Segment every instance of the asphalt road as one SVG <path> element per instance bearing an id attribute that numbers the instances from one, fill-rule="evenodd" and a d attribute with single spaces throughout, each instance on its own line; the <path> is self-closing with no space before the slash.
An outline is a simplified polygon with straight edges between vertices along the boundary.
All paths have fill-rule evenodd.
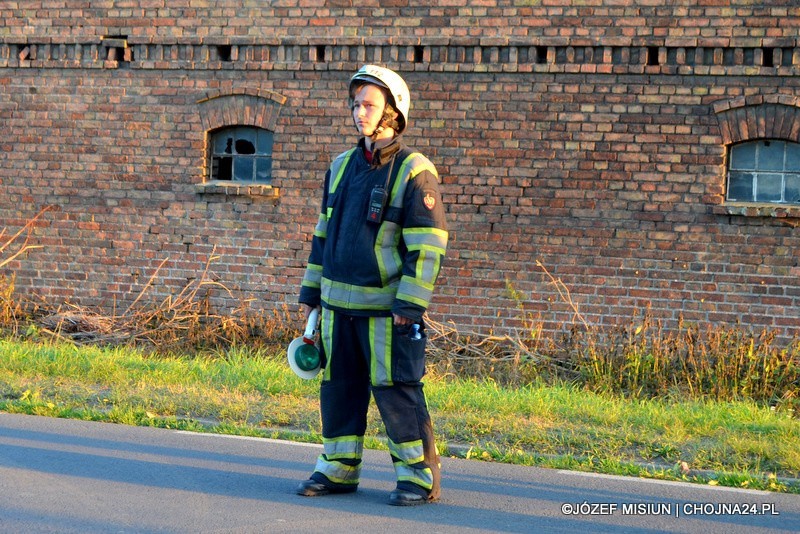
<path id="1" fill-rule="evenodd" d="M 202 434 L 168 430 L 0 413 L 0 533 L 209 533 L 213 532 L 268 533 L 292 532 L 357 533 L 387 532 L 402 533 L 642 532 L 723 533 L 800 532 L 800 496 L 516 466 L 443 457 L 442 499 L 438 503 L 408 508 L 388 506 L 386 500 L 393 486 L 393 474 L 387 451 L 366 451 L 361 485 L 357 493 L 313 498 L 294 495 L 294 487 L 308 476 L 321 447 L 281 441 Z"/>

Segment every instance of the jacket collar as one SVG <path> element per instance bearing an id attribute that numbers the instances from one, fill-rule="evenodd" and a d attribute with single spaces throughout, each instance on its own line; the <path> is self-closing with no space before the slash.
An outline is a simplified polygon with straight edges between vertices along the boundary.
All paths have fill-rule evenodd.
<path id="1" fill-rule="evenodd" d="M 400 139 L 400 135 L 397 135 L 389 145 L 377 150 L 373 153 L 372 164 L 373 167 L 381 166 L 389 162 L 389 161 L 396 153 L 402 149 L 402 144 Z M 364 139 L 362 137 L 357 144 L 363 154 L 366 147 Z"/>

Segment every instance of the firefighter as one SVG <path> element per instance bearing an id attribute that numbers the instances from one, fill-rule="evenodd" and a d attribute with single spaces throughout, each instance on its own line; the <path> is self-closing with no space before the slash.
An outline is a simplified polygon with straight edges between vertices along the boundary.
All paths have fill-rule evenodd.
<path id="1" fill-rule="evenodd" d="M 422 382 L 425 366 L 426 333 L 423 315 L 428 307 L 446 250 L 448 235 L 436 168 L 426 157 L 403 144 L 400 136 L 407 126 L 411 99 L 407 85 L 396 72 L 379 66 L 365 65 L 353 75 L 348 86 L 351 115 L 360 136 L 357 146 L 336 157 L 325 175 L 322 204 L 299 297 L 307 317 L 315 309 L 321 309 L 320 333 L 324 368 L 319 392 L 324 451 L 317 459 L 313 474 L 296 489 L 299 495 L 315 496 L 356 491 L 359 481 L 368 407 L 372 394 L 384 424 L 397 481 L 388 503 L 400 506 L 418 505 L 440 498 L 440 465 Z"/>

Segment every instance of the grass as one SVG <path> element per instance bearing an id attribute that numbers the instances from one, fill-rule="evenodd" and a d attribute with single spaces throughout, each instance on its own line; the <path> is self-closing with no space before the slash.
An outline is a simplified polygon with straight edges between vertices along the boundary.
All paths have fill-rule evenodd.
<path id="1" fill-rule="evenodd" d="M 800 461 L 800 420 L 788 413 L 751 401 L 643 399 L 587 390 L 573 384 L 536 382 L 511 388 L 490 380 L 454 378 L 434 372 L 426 380 L 426 391 L 440 447 L 443 454 L 492 461 L 799 493 Z M 201 431 L 319 442 L 318 381 L 303 381 L 290 372 L 280 347 L 254 349 L 238 347 L 191 356 L 157 355 L 129 347 L 101 347 L 0 338 L 0 411 Z M 370 410 L 367 447 L 385 449 L 382 425 L 374 406 Z"/>

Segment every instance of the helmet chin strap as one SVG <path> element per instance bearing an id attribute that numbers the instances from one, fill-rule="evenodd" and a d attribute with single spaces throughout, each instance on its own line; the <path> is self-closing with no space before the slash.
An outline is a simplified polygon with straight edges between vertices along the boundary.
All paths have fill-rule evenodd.
<path id="1" fill-rule="evenodd" d="M 370 146 L 368 147 L 370 151 L 373 151 L 374 146 L 378 139 L 378 137 L 385 129 L 383 120 L 375 130 L 372 135 L 367 138 L 370 140 Z"/>
<path id="2" fill-rule="evenodd" d="M 378 137 L 387 127 L 392 128 L 395 132 L 392 138 L 396 137 L 397 122 L 391 115 L 395 112 L 391 106 L 384 107 L 383 115 L 373 134 L 367 138 L 371 140 L 371 146 L 367 148 L 372 151 Z"/>

